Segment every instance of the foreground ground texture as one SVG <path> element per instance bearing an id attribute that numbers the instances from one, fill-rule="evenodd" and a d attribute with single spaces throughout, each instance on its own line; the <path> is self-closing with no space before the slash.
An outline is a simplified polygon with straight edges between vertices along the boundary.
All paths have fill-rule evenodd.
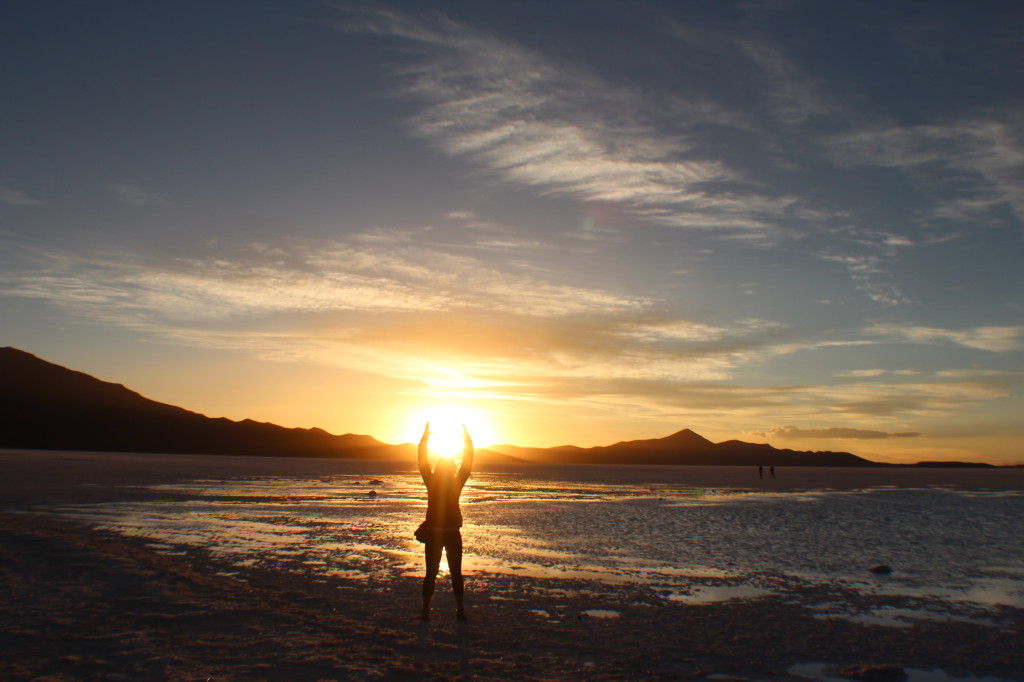
<path id="1" fill-rule="evenodd" d="M 121 486 L 136 477 L 151 482 L 157 468 L 145 466 L 135 473 L 123 463 L 95 476 L 97 484 L 82 488 L 84 469 L 66 481 L 7 459 L 5 469 L 19 478 L 20 486 L 7 476 L 0 519 L 0 680 L 162 680 L 535 679 L 791 679 L 790 666 L 815 661 L 837 666 L 896 665 L 927 670 L 940 668 L 950 675 L 1018 680 L 1024 667 L 1024 613 L 1005 607 L 993 624 L 930 620 L 899 628 L 860 624 L 839 618 L 817 617 L 792 595 L 700 605 L 664 603 L 639 586 L 623 586 L 619 618 L 602 618 L 586 613 L 604 604 L 581 583 L 562 581 L 557 610 L 550 605 L 550 580 L 544 586 L 513 576 L 487 580 L 487 592 L 473 591 L 469 623 L 456 623 L 445 581 L 436 599 L 434 622 L 416 621 L 419 584 L 415 578 L 397 579 L 387 586 L 370 588 L 356 580 L 312 581 L 300 574 L 251 568 L 231 575 L 200 549 L 173 555 L 155 552 L 139 540 L 99 531 L 52 515 L 31 512 L 33 500 L 50 502 L 71 497 L 98 499 L 135 494 Z M 832 600 L 864 600 L 863 595 L 830 593 Z"/>

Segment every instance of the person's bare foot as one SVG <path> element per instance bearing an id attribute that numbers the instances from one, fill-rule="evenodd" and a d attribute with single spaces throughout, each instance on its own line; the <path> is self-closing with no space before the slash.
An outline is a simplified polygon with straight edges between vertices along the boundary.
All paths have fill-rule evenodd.
<path id="1" fill-rule="evenodd" d="M 422 621 L 430 621 L 431 619 L 430 615 L 428 611 L 425 610 L 421 612 L 420 619 Z"/>
<path id="2" fill-rule="evenodd" d="M 456 616 L 457 620 L 462 621 L 467 621 L 469 620 L 466 614 L 463 610 L 458 610 L 456 614 Z"/>

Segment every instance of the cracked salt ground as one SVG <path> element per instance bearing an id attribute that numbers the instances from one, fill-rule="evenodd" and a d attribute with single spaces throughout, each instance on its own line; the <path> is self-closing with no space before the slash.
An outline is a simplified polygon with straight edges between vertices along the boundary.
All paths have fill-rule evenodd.
<path id="1" fill-rule="evenodd" d="M 686 470 L 620 467 L 610 483 L 608 470 L 576 466 L 572 475 L 596 480 L 571 482 L 518 473 L 478 473 L 463 494 L 466 575 L 479 580 L 506 575 L 552 582 L 571 581 L 606 594 L 628 585 L 649 588 L 665 600 L 694 604 L 777 595 L 794 595 L 812 585 L 820 597 L 793 597 L 824 617 L 839 617 L 896 627 L 924 619 L 960 618 L 988 623 L 1003 605 L 1020 609 L 1024 602 L 1024 540 L 1017 529 L 1024 514 L 1024 496 L 1018 491 L 964 491 L 945 488 L 771 491 L 744 488 L 700 488 L 688 483 Z M 367 475 L 206 479 L 151 488 L 173 499 L 61 507 L 58 511 L 124 534 L 145 538 L 166 552 L 201 550 L 231 566 L 259 566 L 308 574 L 318 579 L 385 580 L 390 576 L 417 575 L 422 569 L 421 546 L 410 537 L 426 507 L 419 475 L 412 472 L 374 475 L 372 488 L 379 494 L 369 500 Z M 880 562 L 895 567 L 891 576 L 869 575 L 866 569 Z M 830 598 L 835 590 L 870 604 L 853 608 L 850 598 Z"/>

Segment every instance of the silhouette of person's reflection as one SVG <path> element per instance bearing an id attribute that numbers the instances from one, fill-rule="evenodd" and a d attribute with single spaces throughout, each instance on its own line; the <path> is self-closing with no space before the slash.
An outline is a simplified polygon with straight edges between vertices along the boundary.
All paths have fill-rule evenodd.
<path id="1" fill-rule="evenodd" d="M 456 472 L 454 460 L 449 457 L 441 457 L 431 473 L 427 457 L 430 422 L 427 422 L 418 447 L 418 467 L 428 492 L 428 505 L 425 519 L 415 533 L 416 538 L 425 545 L 426 572 L 422 588 L 423 603 L 421 620 L 430 620 L 430 603 L 433 595 L 442 552 L 446 553 L 457 608 L 456 617 L 460 620 L 467 620 L 464 607 L 464 580 L 462 574 L 462 545 L 461 528 L 463 521 L 459 503 L 461 492 L 472 471 L 474 451 L 472 441 L 467 429 L 463 426 L 464 447 L 461 465 Z"/>

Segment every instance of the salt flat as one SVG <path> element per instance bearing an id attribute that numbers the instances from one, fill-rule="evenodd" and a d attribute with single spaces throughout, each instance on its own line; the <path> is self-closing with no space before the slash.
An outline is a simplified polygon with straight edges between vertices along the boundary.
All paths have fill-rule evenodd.
<path id="1" fill-rule="evenodd" d="M 378 676 L 564 677 L 622 679 L 728 674 L 758 678 L 788 678 L 851 663 L 894 663 L 920 670 L 943 669 L 943 675 L 1013 677 L 1022 667 L 1019 639 L 1024 550 L 1015 530 L 1023 504 L 1020 470 L 855 469 L 779 469 L 775 480 L 758 478 L 756 470 L 706 467 L 486 467 L 475 475 L 463 496 L 471 622 L 463 628 L 445 616 L 446 585 L 435 598 L 438 619 L 426 626 L 415 621 L 420 560 L 411 532 L 422 513 L 422 490 L 410 464 L 298 459 L 7 451 L 1 453 L 4 550 L 8 576 L 3 638 L 22 652 L 4 677 L 103 670 L 113 679 L 158 669 L 169 677 L 207 674 L 228 679 Z M 104 637 L 73 626 L 88 621 L 112 624 Z M 888 577 L 866 571 L 874 561 L 893 565 Z"/>

